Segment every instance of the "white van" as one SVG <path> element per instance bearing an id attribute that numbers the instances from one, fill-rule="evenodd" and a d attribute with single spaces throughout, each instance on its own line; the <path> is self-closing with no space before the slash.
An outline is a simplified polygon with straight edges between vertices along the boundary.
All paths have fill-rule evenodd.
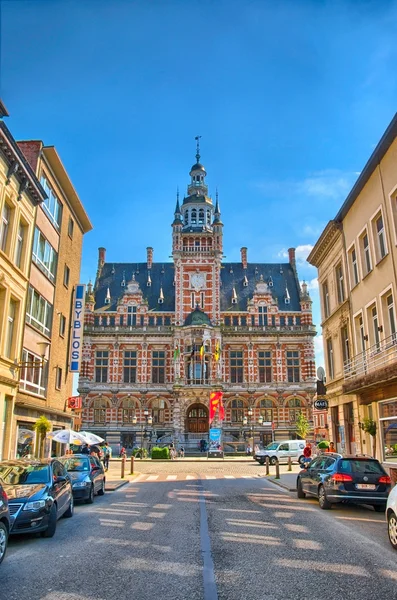
<path id="1" fill-rule="evenodd" d="M 266 462 L 266 456 L 268 456 L 270 464 L 272 465 L 276 464 L 277 458 L 281 464 L 281 462 L 287 462 L 289 457 L 291 457 L 292 461 L 303 465 L 304 459 L 303 451 L 306 445 L 306 440 L 284 440 L 286 441 L 274 442 L 262 449 L 257 451 L 254 458 L 262 465 Z"/>

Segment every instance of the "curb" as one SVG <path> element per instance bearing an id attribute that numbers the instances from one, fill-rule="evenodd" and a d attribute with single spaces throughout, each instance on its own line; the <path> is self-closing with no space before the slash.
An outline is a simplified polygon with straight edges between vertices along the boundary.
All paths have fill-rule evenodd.
<path id="1" fill-rule="evenodd" d="M 284 489 L 290 492 L 295 492 L 297 491 L 296 487 L 292 488 L 288 486 L 290 485 L 285 484 L 278 480 L 273 479 L 275 478 L 269 477 L 271 478 L 267 478 L 267 480 Z"/>

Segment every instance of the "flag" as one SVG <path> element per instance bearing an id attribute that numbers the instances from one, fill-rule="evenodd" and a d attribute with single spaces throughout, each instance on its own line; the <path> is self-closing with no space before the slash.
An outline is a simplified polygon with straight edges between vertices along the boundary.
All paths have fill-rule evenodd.
<path id="1" fill-rule="evenodd" d="M 215 346 L 215 350 L 214 355 L 215 361 L 219 361 L 221 353 L 221 349 L 220 346 L 219 341 L 217 341 Z"/>
<path id="2" fill-rule="evenodd" d="M 211 424 L 215 416 L 217 410 L 219 410 L 219 418 L 222 419 L 224 418 L 224 409 L 222 399 L 222 391 L 215 391 L 210 393 L 209 419 Z"/>
<path id="3" fill-rule="evenodd" d="M 81 396 L 74 396 L 68 398 L 68 408 L 74 410 L 83 408 L 82 407 L 82 400 Z"/>
<path id="4" fill-rule="evenodd" d="M 178 345 L 176 345 L 174 351 L 174 360 L 177 360 L 180 356 L 180 350 Z"/>
<path id="5" fill-rule="evenodd" d="M 200 358 L 202 359 L 204 355 L 204 344 L 203 342 L 200 348 Z"/>

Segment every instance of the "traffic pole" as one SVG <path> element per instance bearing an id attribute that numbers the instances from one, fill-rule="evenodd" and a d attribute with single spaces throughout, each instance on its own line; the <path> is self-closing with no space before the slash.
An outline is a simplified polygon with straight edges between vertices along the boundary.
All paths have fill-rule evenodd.
<path id="1" fill-rule="evenodd" d="M 280 474 L 279 461 L 280 460 L 276 459 L 276 472 L 275 479 L 280 479 Z"/>
<path id="2" fill-rule="evenodd" d="M 130 473 L 131 474 L 135 473 L 134 472 L 134 457 L 132 454 L 131 456 Z"/>
<path id="3" fill-rule="evenodd" d="M 292 460 L 290 456 L 288 458 L 288 471 L 292 471 Z"/>
<path id="4" fill-rule="evenodd" d="M 270 457 L 266 456 L 266 475 L 269 475 L 269 458 Z"/>
<path id="5" fill-rule="evenodd" d="M 125 475 L 125 470 L 126 458 L 127 457 L 123 456 L 121 462 L 121 479 L 124 479 Z"/>

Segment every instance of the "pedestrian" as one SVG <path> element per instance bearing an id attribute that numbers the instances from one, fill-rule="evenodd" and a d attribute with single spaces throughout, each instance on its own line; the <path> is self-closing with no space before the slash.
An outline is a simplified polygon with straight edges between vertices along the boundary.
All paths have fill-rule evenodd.
<path id="1" fill-rule="evenodd" d="M 251 454 L 251 448 L 250 444 L 248 444 L 246 450 L 247 457 L 248 456 L 252 455 Z"/>
<path id="2" fill-rule="evenodd" d="M 119 458 L 127 457 L 126 456 L 126 450 L 124 446 L 122 446 L 120 451 Z"/>
<path id="3" fill-rule="evenodd" d="M 331 441 L 329 446 L 328 448 L 328 452 L 336 452 L 336 449 L 334 445 L 334 442 Z"/>
<path id="4" fill-rule="evenodd" d="M 303 451 L 304 459 L 304 466 L 306 469 L 311 461 L 311 457 L 312 453 L 311 444 L 308 442 L 306 442 L 306 445 Z"/>
<path id="5" fill-rule="evenodd" d="M 105 471 L 108 471 L 109 465 L 109 463 L 111 456 L 112 451 L 110 446 L 109 446 L 107 442 L 105 442 L 103 448 L 103 459 L 104 467 Z"/>
<path id="6" fill-rule="evenodd" d="M 181 446 L 180 449 L 179 453 L 181 458 L 184 458 L 185 454 L 185 450 L 183 446 Z"/>
<path id="7" fill-rule="evenodd" d="M 81 454 L 86 454 L 86 455 L 90 454 L 90 450 L 88 444 L 84 444 L 81 450 Z"/>

